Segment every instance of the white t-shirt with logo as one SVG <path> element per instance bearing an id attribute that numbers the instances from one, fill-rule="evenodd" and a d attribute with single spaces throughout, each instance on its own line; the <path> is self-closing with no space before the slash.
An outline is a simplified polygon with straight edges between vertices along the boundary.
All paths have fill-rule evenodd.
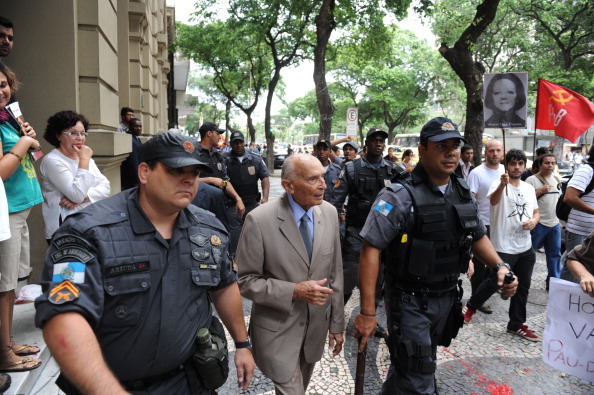
<path id="1" fill-rule="evenodd" d="M 490 235 L 490 239 L 497 252 L 509 254 L 516 254 L 524 252 L 530 249 L 532 245 L 530 230 L 522 229 L 522 223 L 533 218 L 534 209 L 538 209 L 538 205 L 534 187 L 521 180 L 518 189 L 510 184 L 507 185 L 507 194 L 504 188 L 501 199 L 497 205 L 490 205 L 490 216 L 491 222 Z M 500 184 L 500 180 L 496 180 L 492 184 L 487 196 L 490 197 Z"/>

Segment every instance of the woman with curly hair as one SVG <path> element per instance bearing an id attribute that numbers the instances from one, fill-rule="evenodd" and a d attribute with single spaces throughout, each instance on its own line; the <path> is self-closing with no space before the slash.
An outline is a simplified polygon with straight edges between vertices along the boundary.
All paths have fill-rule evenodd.
<path id="1" fill-rule="evenodd" d="M 110 192 L 110 184 L 106 177 L 100 172 L 91 156 L 93 152 L 91 148 L 85 145 L 87 132 L 89 124 L 85 117 L 72 111 L 60 111 L 49 118 L 44 136 L 46 140 L 56 148 L 46 155 L 41 164 L 41 185 L 45 201 L 42 206 L 42 210 L 45 224 L 45 235 L 48 242 L 66 217 L 89 205 L 94 202 L 108 197 Z"/>

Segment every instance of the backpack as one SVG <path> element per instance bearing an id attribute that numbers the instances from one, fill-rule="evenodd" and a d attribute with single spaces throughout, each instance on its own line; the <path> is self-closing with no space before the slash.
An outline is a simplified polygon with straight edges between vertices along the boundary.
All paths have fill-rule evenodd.
<path id="1" fill-rule="evenodd" d="M 565 193 L 566 191 L 568 182 L 573 178 L 573 174 L 567 181 L 562 181 L 560 184 L 561 194 L 556 206 L 556 214 L 559 219 L 566 222 L 570 213 L 572 209 L 568 204 L 564 202 Z M 594 175 L 584 192 L 579 195 L 580 198 L 594 190 Z M 589 164 L 594 170 L 594 164 L 587 163 Z"/>

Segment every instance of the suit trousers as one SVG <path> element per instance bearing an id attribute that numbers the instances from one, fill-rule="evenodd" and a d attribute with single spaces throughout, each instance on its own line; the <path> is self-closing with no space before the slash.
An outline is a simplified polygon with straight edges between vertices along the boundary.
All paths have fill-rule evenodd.
<path id="1" fill-rule="evenodd" d="M 306 362 L 302 345 L 298 362 L 296 365 L 294 373 L 289 382 L 285 383 L 280 383 L 274 382 L 276 395 L 304 395 L 312 375 L 316 363 L 310 363 Z"/>

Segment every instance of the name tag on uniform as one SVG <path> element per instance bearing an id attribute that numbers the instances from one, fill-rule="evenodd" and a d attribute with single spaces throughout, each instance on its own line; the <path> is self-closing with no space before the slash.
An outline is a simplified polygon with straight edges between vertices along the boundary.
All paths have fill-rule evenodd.
<path id="1" fill-rule="evenodd" d="M 392 180 L 386 179 L 384 181 L 385 186 L 387 187 L 391 185 L 391 181 Z"/>

